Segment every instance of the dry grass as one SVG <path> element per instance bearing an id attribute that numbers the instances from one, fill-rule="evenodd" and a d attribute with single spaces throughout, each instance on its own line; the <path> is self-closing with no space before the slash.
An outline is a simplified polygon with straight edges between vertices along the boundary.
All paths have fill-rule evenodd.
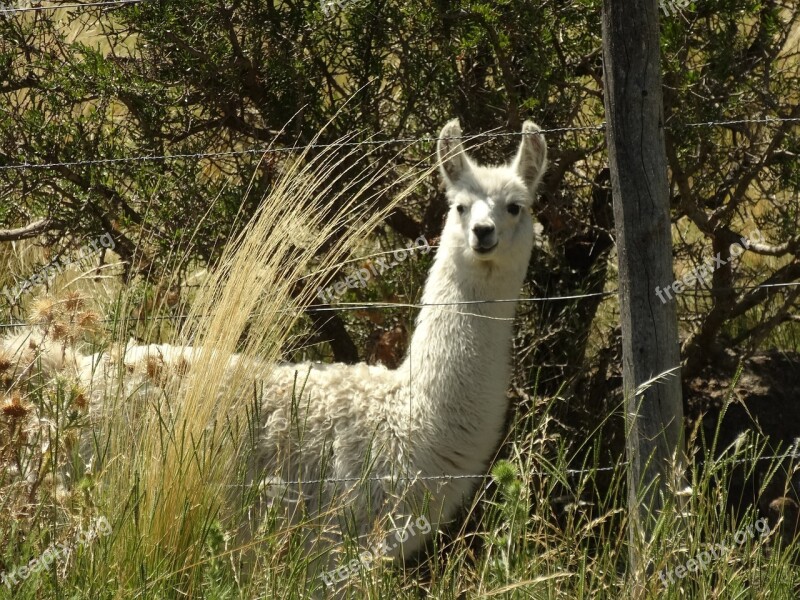
<path id="1" fill-rule="evenodd" d="M 100 476 L 98 503 L 110 513 L 114 507 L 135 505 L 136 519 L 125 518 L 119 523 L 114 552 L 129 559 L 116 565 L 116 575 L 125 586 L 142 581 L 142 568 L 148 573 L 160 572 L 171 588 L 193 594 L 199 582 L 192 574 L 202 559 L 210 523 L 232 512 L 225 502 L 240 470 L 241 450 L 247 439 L 247 409 L 253 384 L 244 359 L 232 369 L 227 358 L 236 353 L 263 366 L 277 360 L 281 347 L 297 323 L 302 305 L 309 304 L 326 275 L 344 259 L 428 173 L 412 171 L 405 182 L 388 191 L 373 193 L 379 172 L 364 168 L 368 157 L 329 150 L 312 158 L 306 151 L 286 166 L 283 175 L 237 238 L 232 240 L 192 305 L 186 327 L 176 335 L 175 344 L 191 343 L 204 349 L 185 375 L 166 387 L 166 401 L 137 413 L 137 423 L 119 422 L 130 418 L 130 410 L 111 408 L 109 420 L 102 428 L 108 440 L 106 465 Z M 337 233 L 340 237 L 331 251 L 321 253 L 322 246 Z M 323 200 L 334 192 L 336 211 L 326 210 Z M 110 406 L 126 402 L 126 398 L 109 398 Z M 356 173 L 373 172 L 369 177 L 356 177 Z M 391 199 L 381 197 L 391 192 Z"/>

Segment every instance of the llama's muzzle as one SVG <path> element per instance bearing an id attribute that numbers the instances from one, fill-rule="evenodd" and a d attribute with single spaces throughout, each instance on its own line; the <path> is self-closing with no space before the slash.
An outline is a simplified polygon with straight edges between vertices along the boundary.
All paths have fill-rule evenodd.
<path id="1" fill-rule="evenodd" d="M 495 227 L 493 224 L 478 224 L 472 227 L 472 233 L 474 237 L 471 244 L 473 250 L 481 254 L 486 254 L 493 250 L 497 245 L 497 239 Z"/>

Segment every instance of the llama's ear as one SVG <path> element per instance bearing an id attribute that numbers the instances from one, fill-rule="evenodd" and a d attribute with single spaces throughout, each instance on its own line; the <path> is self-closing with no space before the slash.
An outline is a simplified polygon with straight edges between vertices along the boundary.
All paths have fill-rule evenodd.
<path id="1" fill-rule="evenodd" d="M 534 195 L 547 166 L 547 146 L 544 136 L 540 133 L 540 129 L 533 121 L 525 121 L 522 128 L 522 138 L 520 146 L 512 166 L 526 184 L 531 194 Z"/>
<path id="2" fill-rule="evenodd" d="M 437 154 L 441 172 L 446 182 L 451 183 L 457 181 L 465 171 L 470 168 L 469 159 L 464 151 L 461 138 L 462 133 L 458 119 L 453 119 L 446 124 L 441 131 L 437 146 Z"/>

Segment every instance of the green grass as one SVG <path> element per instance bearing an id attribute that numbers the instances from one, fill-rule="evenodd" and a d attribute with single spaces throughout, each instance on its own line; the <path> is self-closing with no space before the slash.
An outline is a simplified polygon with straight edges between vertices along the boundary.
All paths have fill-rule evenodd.
<path id="1" fill-rule="evenodd" d="M 794 598 L 800 576 L 791 561 L 798 559 L 796 549 L 777 548 L 752 510 L 733 522 L 727 507 L 726 484 L 737 465 L 754 465 L 763 451 L 763 441 L 748 435 L 714 461 L 695 467 L 690 473 L 691 491 L 680 508 L 669 506 L 658 518 L 653 539 L 641 552 L 648 571 L 635 577 L 629 572 L 623 461 L 610 471 L 602 470 L 589 443 L 571 444 L 547 416 L 548 403 L 543 399 L 515 421 L 508 443 L 508 458 L 497 463 L 486 481 L 481 483 L 463 521 L 436 536 L 419 563 L 400 568 L 376 559 L 369 569 L 359 568 L 338 588 L 344 597 L 361 598 L 516 598 Z M 63 381 L 58 385 L 33 385 L 26 399 L 31 409 L 52 421 L 54 427 L 22 433 L 23 417 L 3 416 L 2 470 L 0 474 L 0 528 L 5 536 L 0 566 L 7 574 L 63 543 L 74 547 L 69 556 L 62 555 L 47 569 L 19 581 L 12 596 L 6 586 L 0 586 L 0 598 L 291 598 L 304 598 L 306 571 L 314 556 L 304 543 L 303 528 L 315 526 L 310 521 L 286 527 L 276 510 L 265 510 L 254 540 L 237 541 L 237 518 L 257 505 L 257 492 L 238 471 L 225 510 L 200 511 L 197 506 L 161 504 L 170 486 L 147 490 L 145 474 L 133 475 L 119 495 L 103 489 L 102 479 L 80 473 L 76 440 L 87 420 L 76 395 Z M 145 552 L 157 518 L 183 528 L 191 542 L 191 560 L 178 561 L 171 552 Z M 708 555 L 716 543 L 729 547 L 706 565 L 665 588 L 659 573 L 689 564 L 690 559 Z M 205 452 L 217 457 L 223 445 L 248 435 L 232 426 L 218 438 L 219 447 L 187 441 L 194 454 Z M 353 539 L 345 539 L 339 549 L 344 567 L 361 552 Z M 82 544 L 78 532 L 98 529 L 98 519 L 106 517 L 109 526 Z M 162 421 L 161 436 L 175 436 L 174 422 Z M 17 469 L 34 471 L 43 476 L 35 481 L 22 477 Z M 582 473 L 568 470 L 582 456 Z M 714 440 L 692 440 L 692 444 L 714 445 Z M 171 481 L 180 481 L 185 473 L 173 473 Z"/>

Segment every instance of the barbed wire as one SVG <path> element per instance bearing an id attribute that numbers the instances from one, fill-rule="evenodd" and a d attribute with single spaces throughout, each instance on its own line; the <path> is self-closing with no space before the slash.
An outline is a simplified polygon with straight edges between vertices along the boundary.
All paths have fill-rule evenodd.
<path id="1" fill-rule="evenodd" d="M 757 123 L 786 122 L 795 122 L 800 123 L 800 118 L 796 117 L 764 117 L 762 118 L 755 118 L 737 119 L 712 122 L 716 126 L 723 126 L 744 124 Z M 710 123 L 698 122 L 696 123 L 688 123 L 684 126 L 691 127 L 696 127 L 708 125 Z"/>
<path id="2" fill-rule="evenodd" d="M 297 312 L 328 312 L 378 310 L 386 310 L 402 308 L 419 309 L 427 307 L 470 306 L 490 304 L 515 303 L 524 304 L 528 303 L 551 302 L 613 296 L 619 292 L 615 290 L 578 294 L 555 296 L 481 300 L 471 300 L 447 302 L 424 303 L 380 302 L 364 302 L 340 303 L 332 305 L 322 304 L 312 304 L 307 306 L 279 310 L 278 313 Z M 157 315 L 135 316 L 111 319 L 99 319 L 97 323 L 118 323 L 122 321 L 145 322 L 168 320 L 182 320 L 202 318 L 211 316 L 207 314 L 170 314 L 166 315 Z M 694 290 L 684 290 L 681 295 L 694 293 L 698 294 L 702 293 L 795 287 L 800 286 L 800 282 L 787 282 L 781 283 Z M 0 323 L 0 329 L 34 327 L 40 325 L 21 321 L 16 321 L 7 323 Z"/>
<path id="3" fill-rule="evenodd" d="M 464 301 L 429 303 L 373 302 L 351 303 L 344 303 L 332 305 L 322 304 L 314 304 L 303 307 L 279 310 L 278 313 L 297 312 L 322 312 L 375 310 L 404 308 L 444 307 L 449 306 L 506 303 L 521 303 L 555 301 L 560 301 L 612 295 L 618 293 L 614 290 L 593 293 L 547 297 Z M 211 315 L 205 314 L 178 314 L 176 315 L 151 315 L 118 319 L 100 319 L 98 323 L 118 323 L 125 320 L 138 321 L 183 320 L 193 318 L 203 318 Z M 0 323 L 0 328 L 31 327 L 37 327 L 37 323 L 29 323 L 22 321 L 8 323 Z"/>
<path id="4" fill-rule="evenodd" d="M 469 479 L 476 480 L 491 478 L 491 474 L 467 474 L 451 475 L 447 474 L 435 475 L 403 476 L 373 476 L 330 478 L 305 479 L 289 480 L 285 481 L 277 478 L 273 481 L 263 480 L 258 483 L 260 488 L 287 486 L 320 485 L 340 483 L 393 482 L 436 481 L 465 480 Z M 610 472 L 627 465 L 627 460 L 616 465 L 604 467 L 597 467 L 589 469 L 568 469 L 558 472 L 572 476 L 595 472 Z M 526 472 L 531 475 L 544 476 L 551 473 L 539 470 L 530 470 Z M 229 487 L 239 487 L 245 486 L 249 484 L 235 484 Z"/>
<path id="5" fill-rule="evenodd" d="M 257 483 L 260 488 L 294 486 L 376 482 L 427 481 L 482 480 L 492 478 L 490 473 L 482 474 L 454 474 L 368 477 L 370 476 L 285 480 L 268 478 Z M 500 302 L 534 302 L 552 300 L 563 300 L 615 295 L 616 290 L 585 294 L 540 298 L 527 298 L 414 304 L 392 303 L 369 303 L 348 305 L 347 308 L 357 310 L 365 306 L 373 308 L 377 305 L 382 307 L 411 306 L 419 307 L 482 304 Z M 709 464 L 729 462 L 734 465 L 749 464 L 756 462 L 792 459 L 800 459 L 800 450 L 796 441 L 785 453 L 756 456 L 752 458 L 727 459 L 721 457 L 691 462 L 691 468 Z M 582 469 L 570 468 L 560 471 L 555 469 L 548 471 L 534 469 L 527 471 L 528 474 L 541 477 L 552 475 L 580 476 L 595 473 L 616 471 L 627 466 L 627 460 L 614 465 L 606 466 L 598 466 Z M 745 289 L 799 286 L 800 282 L 789 282 L 781 284 L 765 284 L 761 286 L 743 286 L 735 289 Z M 199 317 L 204 315 L 158 315 L 144 318 L 146 320 L 167 319 L 184 319 L 192 316 Z M 19 323 L 0 324 L 0 328 L 33 326 L 37 324 Z M 250 484 L 233 484 L 228 487 L 242 487 Z M 117 322 L 117 319 L 107 319 L 100 322 Z M 336 307 L 325 307 L 335 311 Z"/>
<path id="6" fill-rule="evenodd" d="M 308 149 L 322 149 L 407 144 L 436 143 L 437 137 L 425 136 L 414 138 L 398 138 L 313 144 L 307 146 L 275 148 L 268 146 L 225 151 L 150 155 L 40 163 L 28 162 L 0 165 L 0 171 L 23 170 L 39 170 L 66 167 L 110 165 L 127 163 L 216 158 L 252 155 L 286 154 Z M 332 312 L 434 307 L 480 305 L 500 303 L 532 303 L 575 300 L 617 295 L 617 290 L 560 296 L 426 303 L 368 302 L 342 303 L 334 305 L 313 305 L 286 310 L 312 312 Z M 378 482 L 429 481 L 492 480 L 491 474 L 482 474 L 436 475 L 328 478 L 287 480 L 264 480 L 258 483 L 260 488 L 294 486 Z M 0 8 L 0 17 L 8 14 L 66 9 L 97 8 L 140 4 L 147 0 L 107 0 L 96 2 L 13 8 Z M 704 127 L 778 123 L 785 122 L 800 123 L 800 118 L 765 117 L 686 123 L 685 127 Z M 627 460 L 611 466 L 546 471 L 538 469 L 527 470 L 526 474 L 539 477 L 556 475 L 579 476 L 602 472 L 615 472 L 628 466 Z M 792 287 L 800 286 L 800 281 L 735 287 L 686 290 L 681 294 L 692 294 Z M 798 448 L 794 445 L 786 453 L 728 460 L 735 465 L 766 461 L 800 459 Z M 594 125 L 552 128 L 540 130 L 541 134 L 556 134 L 583 131 L 605 131 L 606 123 Z M 503 138 L 521 136 L 523 132 L 488 132 L 456 137 L 466 140 Z M 182 320 L 206 316 L 182 314 L 178 315 L 153 315 L 129 318 L 133 321 Z M 34 322 L 0 323 L 0 328 L 36 327 Z M 693 467 L 727 461 L 723 459 L 714 458 L 691 463 Z M 121 319 L 101 319 L 100 323 L 117 323 Z"/>
<path id="7" fill-rule="evenodd" d="M 476 480 L 491 479 L 491 473 L 479 474 L 399 476 L 387 476 L 335 477 L 311 479 L 281 480 L 277 477 L 275 481 L 263 480 L 258 483 L 260 488 L 287 486 L 320 485 L 343 483 L 359 483 L 374 482 L 379 483 L 409 481 L 427 481 Z M 727 459 L 721 457 L 697 461 L 693 461 L 690 466 L 695 468 L 700 466 L 727 462 L 733 465 L 748 464 L 755 462 L 782 460 L 790 459 L 795 460 L 800 459 L 800 450 L 793 443 L 786 452 L 778 454 L 762 455 L 751 458 L 739 458 Z M 583 469 L 569 468 L 562 471 L 557 470 L 547 471 L 535 469 L 526 470 L 527 474 L 540 477 L 551 475 L 581 476 L 601 472 L 611 472 L 623 469 L 628 466 L 628 461 L 622 461 L 614 465 L 592 467 Z M 245 487 L 252 484 L 235 484 L 229 487 Z"/>
<path id="8" fill-rule="evenodd" d="M 113 6 L 117 6 L 142 3 L 148 0 L 103 0 L 96 2 L 79 3 L 50 5 L 44 6 L 14 7 L 0 7 L 0 16 L 17 13 L 36 12 L 40 12 L 52 10 L 66 9 L 89 8 Z"/>
<path id="9" fill-rule="evenodd" d="M 319 149 L 406 144 L 432 143 L 438 141 L 438 137 L 424 136 L 409 138 L 392 138 L 377 140 L 348 141 L 276 148 L 269 146 L 262 146 L 236 150 L 155 155 L 142 155 L 123 157 L 46 162 L 42 163 L 28 162 L 0 165 L 0 171 L 17 170 L 33 170 L 66 167 L 106 165 L 135 162 L 152 162 L 183 159 L 219 158 L 255 154 L 276 154 L 296 152 L 307 149 Z M 686 123 L 686 127 L 717 126 L 726 126 L 735 124 L 760 123 L 800 122 L 800 118 L 780 117 L 758 118 L 713 121 Z M 549 134 L 582 131 L 604 131 L 606 123 L 592 125 L 560 127 L 539 130 L 540 134 Z M 486 132 L 452 137 L 450 139 L 474 140 L 521 136 L 523 132 Z"/>
<path id="10" fill-rule="evenodd" d="M 400 144 L 434 143 L 438 137 L 425 136 L 417 138 L 398 138 L 313 144 L 301 147 L 286 147 L 282 148 L 260 147 L 227 151 L 152 155 L 42 163 L 22 163 L 0 166 L 0 170 L 45 169 L 50 168 L 183 159 L 217 158 L 253 154 L 289 153 L 305 149 L 319 149 Z M 537 297 L 433 303 L 364 302 L 330 305 L 313 305 L 287 310 L 313 312 L 357 311 L 402 308 L 421 308 L 433 306 L 477 305 L 499 303 L 529 303 L 574 300 L 616 295 L 617 290 L 549 297 Z M 800 118 L 765 117 L 686 123 L 686 127 L 721 126 L 783 122 L 800 122 Z M 307 480 L 283 481 L 266 485 L 316 485 L 330 483 L 354 483 L 366 481 L 386 481 L 386 478 L 327 478 Z M 781 283 L 706 289 L 684 290 L 683 294 L 793 287 L 799 286 L 800 282 Z M 398 478 L 394 480 L 416 480 L 425 481 L 471 479 L 481 480 L 491 476 L 486 474 L 436 475 Z M 544 129 L 539 132 L 545 134 L 581 131 L 604 131 L 605 124 Z M 523 132 L 488 132 L 456 137 L 463 140 L 486 139 L 521 136 Z M 133 321 L 182 320 L 207 316 L 181 314 L 177 315 L 152 315 L 129 318 Z M 582 475 L 587 473 L 612 471 L 624 466 L 624 462 L 619 465 L 586 469 L 567 469 L 564 473 L 568 475 Z M 790 454 L 763 456 L 753 459 L 757 461 L 791 458 L 800 458 L 800 453 L 795 452 Z M 36 327 L 35 323 L 14 322 L 0 324 L 0 328 Z M 137 3 L 145 0 L 116 0 L 95 5 Z M 121 319 L 102 319 L 100 323 L 117 323 Z M 732 462 L 739 464 L 750 462 L 744 458 Z M 542 471 L 533 471 L 537 475 L 547 475 Z"/>
<path id="11" fill-rule="evenodd" d="M 347 141 L 276 148 L 269 146 L 262 146 L 238 150 L 190 153 L 180 153 L 165 155 L 146 155 L 100 159 L 92 159 L 42 163 L 23 163 L 0 165 L 0 170 L 40 169 L 92 165 L 98 165 L 131 162 L 144 162 L 192 158 L 214 158 L 252 154 L 274 154 L 298 152 L 308 149 L 321 149 L 366 146 L 376 146 L 396 144 L 405 144 L 432 143 L 438 141 L 439 137 L 427 136 L 410 138 L 391 138 L 380 140 L 373 139 L 358 141 Z M 488 139 L 521 136 L 523 132 L 486 132 L 469 135 L 455 136 L 448 136 L 448 139 L 456 139 L 469 140 L 484 138 Z M 597 125 L 560 127 L 540 130 L 540 134 L 560 133 L 578 131 L 602 131 L 605 127 L 605 123 Z"/>

